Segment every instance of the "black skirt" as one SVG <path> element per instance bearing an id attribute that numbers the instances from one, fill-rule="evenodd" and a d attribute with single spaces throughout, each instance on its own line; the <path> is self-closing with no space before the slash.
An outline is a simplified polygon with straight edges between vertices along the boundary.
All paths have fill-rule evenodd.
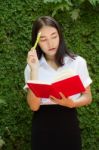
<path id="1" fill-rule="evenodd" d="M 42 105 L 38 111 L 33 113 L 32 128 L 32 133 L 31 144 L 32 150 L 81 150 L 81 138 L 80 134 L 79 123 L 77 117 L 77 112 L 75 108 L 69 108 L 57 105 Z"/>

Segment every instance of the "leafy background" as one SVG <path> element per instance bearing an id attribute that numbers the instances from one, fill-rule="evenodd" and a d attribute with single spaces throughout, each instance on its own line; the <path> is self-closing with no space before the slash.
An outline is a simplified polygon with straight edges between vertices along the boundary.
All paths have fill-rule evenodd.
<path id="1" fill-rule="evenodd" d="M 27 105 L 26 100 L 26 94 L 23 89 L 24 83 L 24 69 L 26 65 L 26 59 L 28 50 L 31 48 L 31 34 L 32 24 L 35 19 L 40 16 L 44 15 L 48 15 L 52 16 L 60 23 L 68 48 L 85 58 L 87 60 L 89 72 L 91 77 L 93 81 L 92 88 L 93 101 L 92 104 L 86 107 L 82 107 L 77 109 L 80 122 L 80 126 L 82 135 L 83 146 L 83 150 L 99 150 L 99 79 L 99 18 L 99 0 L 80 0 L 76 1 L 64 0 L 28 0 L 20 1 L 22 0 L 2 0 L 0 6 L 0 60 L 0 149 L 5 150 L 30 150 L 31 130 L 31 125 L 32 113 Z"/>

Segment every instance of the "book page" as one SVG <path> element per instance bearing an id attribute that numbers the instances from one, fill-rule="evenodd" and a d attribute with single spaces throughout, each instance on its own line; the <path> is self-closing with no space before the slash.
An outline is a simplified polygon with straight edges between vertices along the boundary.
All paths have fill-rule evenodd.
<path id="1" fill-rule="evenodd" d="M 38 84 L 43 84 L 50 85 L 52 84 L 47 82 L 47 81 L 35 80 L 28 80 L 27 83 L 31 83 Z"/>
<path id="2" fill-rule="evenodd" d="M 28 80 L 27 83 L 41 84 L 50 85 L 55 82 L 65 79 L 69 78 L 70 77 L 77 75 L 76 74 L 73 70 L 69 68 L 69 69 L 66 68 L 58 72 L 56 76 L 54 78 L 52 82 L 50 84 L 48 81 L 34 80 Z"/>
<path id="3" fill-rule="evenodd" d="M 64 69 L 58 73 L 55 77 L 52 83 L 65 79 L 66 79 L 70 77 L 75 76 L 77 74 L 71 69 Z"/>

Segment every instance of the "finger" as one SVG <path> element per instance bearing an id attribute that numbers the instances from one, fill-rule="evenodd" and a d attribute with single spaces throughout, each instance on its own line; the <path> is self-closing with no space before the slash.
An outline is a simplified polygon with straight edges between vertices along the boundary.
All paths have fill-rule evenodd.
<path id="1" fill-rule="evenodd" d="M 60 96 L 64 99 L 67 99 L 62 92 L 59 92 Z"/>
<path id="2" fill-rule="evenodd" d="M 50 99 L 54 102 L 60 105 L 62 105 L 62 99 L 57 99 L 56 97 L 52 96 L 50 96 Z"/>
<path id="3" fill-rule="evenodd" d="M 28 54 L 27 59 L 37 59 L 37 55 L 33 54 L 29 53 L 31 54 Z"/>
<path id="4" fill-rule="evenodd" d="M 51 95 L 49 98 L 53 101 L 58 103 L 58 99 Z"/>
<path id="5" fill-rule="evenodd" d="M 36 49 L 32 48 L 31 47 L 30 53 L 36 55 L 37 55 Z"/>
<path id="6" fill-rule="evenodd" d="M 35 51 L 34 47 L 32 47 L 31 50 L 33 53 Z"/>
<path id="7" fill-rule="evenodd" d="M 59 99 L 55 97 L 51 95 L 50 94 L 50 98 L 57 100 Z"/>
<path id="8" fill-rule="evenodd" d="M 28 56 L 33 55 L 35 55 L 35 53 L 31 51 L 29 51 L 28 54 Z"/>

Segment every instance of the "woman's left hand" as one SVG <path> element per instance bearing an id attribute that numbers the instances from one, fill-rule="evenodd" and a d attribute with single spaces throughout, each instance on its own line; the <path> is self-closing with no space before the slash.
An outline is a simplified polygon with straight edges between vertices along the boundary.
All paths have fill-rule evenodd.
<path id="1" fill-rule="evenodd" d="M 61 99 L 55 98 L 54 96 L 50 96 L 50 99 L 54 102 L 60 105 L 65 106 L 71 108 L 75 107 L 75 104 L 72 99 L 69 98 L 64 96 L 64 94 L 60 92 L 59 95 L 60 93 Z"/>

